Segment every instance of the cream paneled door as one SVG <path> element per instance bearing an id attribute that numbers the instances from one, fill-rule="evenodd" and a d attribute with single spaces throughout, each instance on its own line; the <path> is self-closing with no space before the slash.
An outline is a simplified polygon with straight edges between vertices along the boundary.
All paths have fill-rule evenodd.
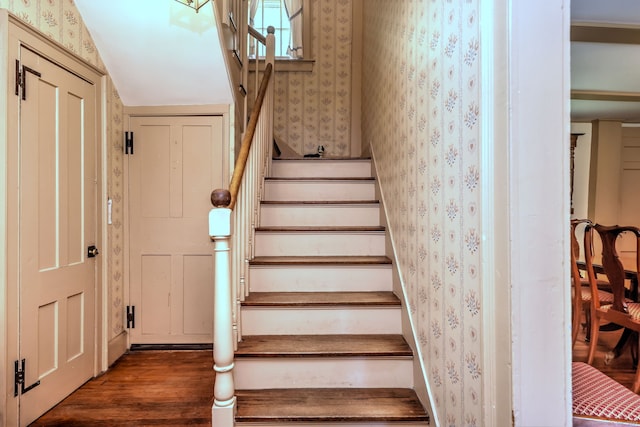
<path id="1" fill-rule="evenodd" d="M 221 116 L 177 116 L 173 117 L 132 117 L 131 122 L 134 144 L 134 154 L 129 156 L 130 284 L 130 305 L 135 307 L 135 323 L 130 330 L 131 344 L 164 344 L 211 343 L 213 324 L 213 246 L 208 235 L 208 213 L 211 207 L 210 196 L 211 190 L 222 186 L 223 120 Z"/>
<path id="2" fill-rule="evenodd" d="M 23 47 L 20 52 L 22 65 L 35 71 L 26 71 L 26 95 L 20 105 L 20 230 L 20 369 L 24 363 L 25 380 L 22 387 L 16 387 L 20 400 L 20 425 L 28 424 L 80 386 L 94 375 L 96 257 L 88 257 L 88 246 L 96 244 L 96 175 L 95 86 L 30 51 Z"/>

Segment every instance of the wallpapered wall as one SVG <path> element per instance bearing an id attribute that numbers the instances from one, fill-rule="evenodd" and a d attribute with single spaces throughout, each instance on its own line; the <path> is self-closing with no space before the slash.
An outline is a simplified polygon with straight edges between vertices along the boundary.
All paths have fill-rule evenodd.
<path id="1" fill-rule="evenodd" d="M 123 132 L 123 106 L 111 79 L 107 77 L 107 142 L 107 183 L 109 197 L 113 200 L 112 225 L 108 225 L 108 248 L 103 248 L 103 253 L 109 252 L 108 279 L 109 311 L 109 340 L 123 331 L 123 247 L 124 243 L 123 226 L 123 171 L 122 138 Z M 95 66 L 105 69 L 94 43 L 78 12 L 73 0 L 0 0 L 0 8 L 5 8 L 20 19 L 38 30 Z"/>
<path id="2" fill-rule="evenodd" d="M 418 330 L 419 344 L 438 417 L 443 426 L 478 426 L 482 419 L 482 377 L 480 275 L 479 163 L 479 51 L 478 0 L 455 2 L 448 0 L 366 0 L 364 12 L 363 100 L 363 146 L 371 145 L 376 158 L 401 274 L 408 296 L 412 318 Z M 313 152 L 322 143 L 330 156 L 350 156 L 352 0 L 324 0 L 313 4 L 313 39 L 316 64 L 312 73 L 278 73 L 276 80 L 276 132 L 299 153 Z M 113 224 L 108 227 L 109 326 L 111 339 L 123 331 L 123 166 L 122 151 L 123 107 L 112 81 L 107 78 L 107 146 L 108 192 L 113 201 Z M 99 68 L 104 66 L 72 0 L 0 0 L 0 5 Z"/>
<path id="3" fill-rule="evenodd" d="M 312 72 L 276 72 L 275 87 L 275 134 L 282 138 L 288 145 L 300 154 L 317 153 L 317 145 L 324 145 L 327 155 L 338 156 L 350 156 L 351 110 L 351 78 L 352 4 L 351 0 L 323 0 L 312 2 L 312 11 L 313 51 L 316 62 Z"/>
<path id="4" fill-rule="evenodd" d="M 482 311 L 480 272 L 481 232 L 479 178 L 480 152 L 479 108 L 480 104 L 478 0 L 453 1 L 449 0 L 367 0 L 364 7 L 363 108 L 363 147 L 370 143 L 376 160 L 393 240 L 397 252 L 399 268 L 408 297 L 410 314 L 417 329 L 420 350 L 440 424 L 448 426 L 476 426 L 482 423 L 483 390 L 481 321 Z"/>

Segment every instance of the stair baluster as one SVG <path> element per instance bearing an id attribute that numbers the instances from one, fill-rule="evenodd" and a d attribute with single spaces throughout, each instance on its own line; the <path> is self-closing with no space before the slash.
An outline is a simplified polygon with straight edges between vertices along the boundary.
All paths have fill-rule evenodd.
<path id="1" fill-rule="evenodd" d="M 253 256 L 254 229 L 257 219 L 255 214 L 258 210 L 260 193 L 271 156 L 273 136 L 273 95 L 272 72 L 274 63 L 275 39 L 273 27 L 269 27 L 265 41 L 267 56 L 262 79 L 236 162 L 228 189 L 215 189 L 210 196 L 214 207 L 209 213 L 209 233 L 214 245 L 215 282 L 214 321 L 214 369 L 216 373 L 214 388 L 214 403 L 212 409 L 212 424 L 218 427 L 233 427 L 236 408 L 234 377 L 234 354 L 240 335 L 239 301 L 244 300 L 248 287 L 248 262 Z"/>

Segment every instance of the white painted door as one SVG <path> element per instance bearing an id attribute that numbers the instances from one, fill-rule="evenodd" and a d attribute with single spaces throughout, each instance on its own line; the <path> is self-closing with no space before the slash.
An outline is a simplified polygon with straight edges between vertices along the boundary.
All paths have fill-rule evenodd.
<path id="1" fill-rule="evenodd" d="M 20 52 L 22 64 L 40 73 L 40 77 L 30 71 L 26 73 L 26 99 L 20 103 L 20 187 L 19 192 L 20 214 L 19 238 L 20 274 L 20 360 L 25 362 L 25 388 L 40 383 L 24 393 L 19 389 L 20 425 L 27 425 L 76 389 L 94 375 L 94 359 L 96 261 L 88 256 L 87 247 L 96 243 L 96 182 L 95 87 L 91 84 L 23 47 Z"/>
<path id="2" fill-rule="evenodd" d="M 130 343 L 135 344 L 163 344 L 212 343 L 213 322 L 213 245 L 208 235 L 207 218 L 211 208 L 210 195 L 212 189 L 222 187 L 223 121 L 222 116 L 177 116 L 173 117 L 135 117 L 130 120 L 134 143 L 134 154 L 129 156 L 130 290 L 130 305 L 135 307 L 135 327 L 130 329 Z"/>

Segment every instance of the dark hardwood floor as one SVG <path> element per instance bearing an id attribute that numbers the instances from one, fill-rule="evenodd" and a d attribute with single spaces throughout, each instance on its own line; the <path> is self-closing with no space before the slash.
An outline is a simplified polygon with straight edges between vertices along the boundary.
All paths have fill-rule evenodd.
<path id="1" fill-rule="evenodd" d="M 161 351 L 150 350 L 132 352 L 123 356 L 108 372 L 90 381 L 36 421 L 31 426 L 63 426 L 67 427 L 104 426 L 114 427 L 129 426 L 211 426 L 211 409 L 213 402 L 213 356 L 211 350 L 193 351 Z"/>
<path id="2" fill-rule="evenodd" d="M 620 337 L 622 330 L 610 332 L 600 332 L 598 341 L 598 345 L 593 365 L 601 371 L 626 387 L 631 388 L 634 380 L 635 370 L 632 364 L 632 360 L 629 345 L 621 356 L 613 360 L 609 365 L 605 364 L 604 357 L 606 353 L 614 348 Z M 573 361 L 587 362 L 589 343 L 584 341 L 584 328 L 580 332 L 573 350 Z"/>
<path id="3" fill-rule="evenodd" d="M 164 351 L 147 350 L 132 352 L 123 356 L 108 372 L 90 381 L 36 421 L 31 426 L 63 426 L 67 427 L 104 426 L 211 426 L 211 408 L 213 401 L 213 386 L 214 376 L 212 354 L 211 350 L 185 351 Z M 629 350 L 608 365 L 604 364 L 604 354 L 615 346 L 621 332 L 601 332 L 594 366 L 630 389 L 635 374 Z M 581 331 L 573 350 L 573 361 L 587 361 L 588 345 L 584 340 L 584 331 Z"/>

